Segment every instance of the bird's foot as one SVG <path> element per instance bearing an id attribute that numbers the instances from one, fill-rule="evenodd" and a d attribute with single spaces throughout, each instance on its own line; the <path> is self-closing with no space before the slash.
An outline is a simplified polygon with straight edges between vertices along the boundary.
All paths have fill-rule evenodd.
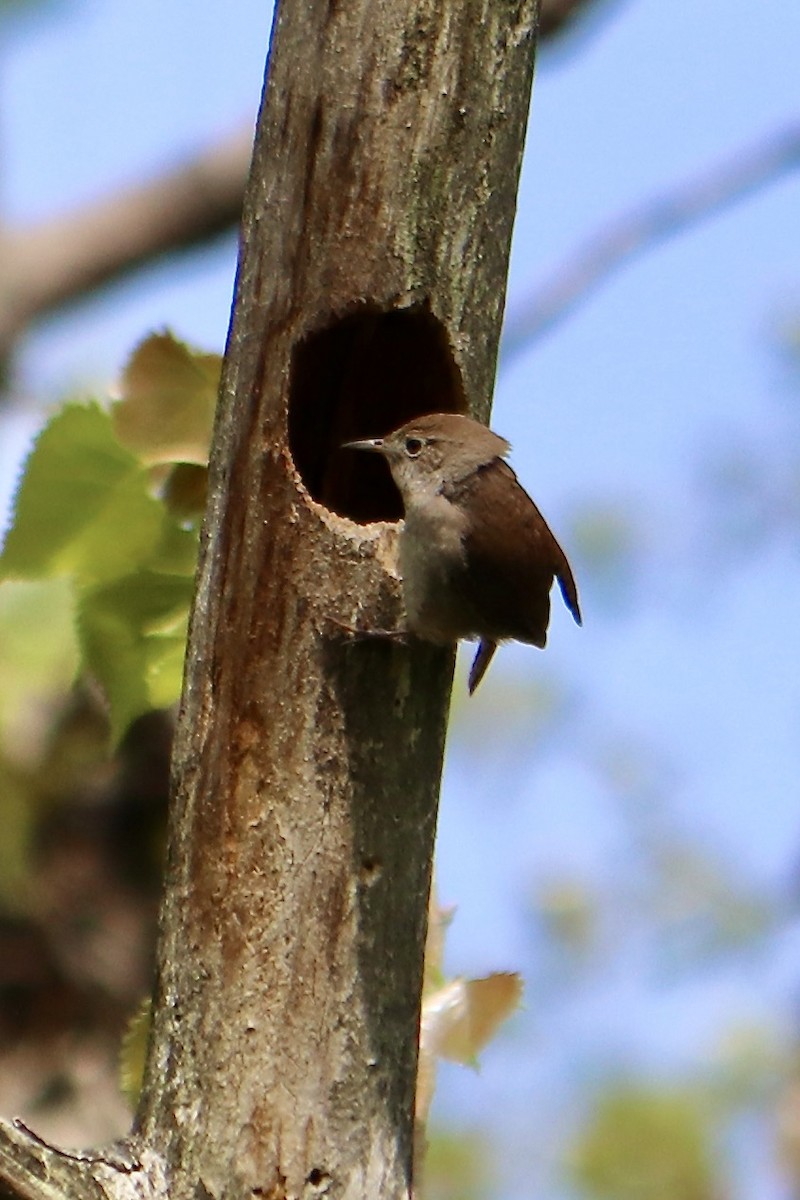
<path id="1" fill-rule="evenodd" d="M 327 617 L 328 623 L 334 626 L 337 631 L 351 638 L 362 640 L 377 638 L 384 640 L 389 640 L 398 644 L 405 644 L 409 642 L 410 636 L 406 630 L 389 630 L 372 627 L 368 628 L 354 626 L 333 617 Z"/>

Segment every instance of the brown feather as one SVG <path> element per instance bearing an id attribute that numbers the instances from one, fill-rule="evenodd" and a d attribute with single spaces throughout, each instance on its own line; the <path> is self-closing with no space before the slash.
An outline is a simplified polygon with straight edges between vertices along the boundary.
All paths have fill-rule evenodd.
<path id="1" fill-rule="evenodd" d="M 495 459 L 443 493 L 468 513 L 465 541 L 466 563 L 459 587 L 463 589 L 465 602 L 481 612 L 485 625 L 498 640 L 514 639 L 541 647 L 545 646 L 550 612 L 549 594 L 554 578 L 558 579 L 565 603 L 579 625 L 581 620 L 576 584 L 566 557 L 539 510 L 519 483 L 511 467 L 501 459 Z M 498 537 L 497 512 L 504 513 L 504 525 Z M 520 607 L 520 596 L 527 596 L 527 605 Z"/>

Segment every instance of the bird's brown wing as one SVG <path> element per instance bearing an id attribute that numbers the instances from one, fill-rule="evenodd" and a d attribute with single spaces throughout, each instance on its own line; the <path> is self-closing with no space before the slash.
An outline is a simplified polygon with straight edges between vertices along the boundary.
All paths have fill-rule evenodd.
<path id="1" fill-rule="evenodd" d="M 558 579 L 565 602 L 577 622 L 581 621 L 576 585 L 567 559 L 538 509 L 519 483 L 512 469 L 503 460 L 497 459 L 456 485 L 446 495 L 464 508 L 468 516 L 465 544 L 467 562 L 462 585 L 471 604 L 485 618 L 485 633 L 499 640 L 507 638 L 528 642 L 540 647 L 545 646 L 550 612 L 549 593 L 554 577 Z"/>

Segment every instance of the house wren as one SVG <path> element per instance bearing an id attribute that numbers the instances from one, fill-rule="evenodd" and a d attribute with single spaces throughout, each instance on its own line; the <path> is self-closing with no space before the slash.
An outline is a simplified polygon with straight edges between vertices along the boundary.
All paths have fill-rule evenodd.
<path id="1" fill-rule="evenodd" d="M 399 564 L 409 630 L 422 639 L 441 644 L 469 637 L 480 642 L 469 676 L 469 692 L 473 693 L 486 671 L 499 641 L 512 639 L 544 648 L 546 642 L 552 582 L 557 578 L 566 605 L 580 626 L 581 617 L 576 586 L 568 561 L 541 514 L 504 460 L 511 444 L 486 427 L 463 415 L 433 412 L 414 419 L 386 437 L 346 443 L 348 448 L 377 452 L 385 456 L 404 503 L 405 519 L 399 542 Z"/>

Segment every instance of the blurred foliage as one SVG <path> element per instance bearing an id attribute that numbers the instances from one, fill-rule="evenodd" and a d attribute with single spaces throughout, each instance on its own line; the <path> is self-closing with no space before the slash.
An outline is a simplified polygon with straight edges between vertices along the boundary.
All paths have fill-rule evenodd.
<path id="1" fill-rule="evenodd" d="M 136 454 L 142 463 L 153 465 L 193 464 L 203 466 L 207 465 L 221 368 L 220 355 L 190 349 L 167 332 L 149 336 L 132 355 L 123 372 L 120 397 L 112 407 L 113 426 L 118 440 Z"/>
<path id="2" fill-rule="evenodd" d="M 148 1042 L 152 1017 L 152 1009 L 151 998 L 143 999 L 139 1008 L 129 1021 L 121 1044 L 119 1068 L 121 1089 L 132 1110 L 136 1108 L 143 1084 Z"/>
<path id="3" fill-rule="evenodd" d="M 0 761 L 0 792 L 3 822 L 3 835 L 0 841 L 0 907 L 3 911 L 11 913 L 24 908 L 28 897 L 28 864 L 31 851 L 31 840 L 36 827 L 35 812 L 30 802 L 31 797 L 24 779 L 20 779 L 6 762 Z"/>
<path id="4" fill-rule="evenodd" d="M 26 908 L 30 897 L 28 866 L 46 792 L 44 771 L 52 727 L 59 711 L 59 699 L 65 695 L 77 668 L 78 655 L 68 589 L 63 579 L 38 582 L 7 581 L 0 586 L 0 792 L 0 819 L 4 833 L 0 841 L 0 910 L 15 913 Z"/>
<path id="5" fill-rule="evenodd" d="M 709 1094 L 720 1112 L 732 1114 L 744 1110 L 757 1110 L 773 1112 L 796 1077 L 796 1051 L 788 1052 L 784 1033 L 750 1022 L 734 1022 L 722 1032 L 716 1043 L 709 1048 L 708 1070 L 704 1081 Z"/>
<path id="6" fill-rule="evenodd" d="M 106 408 L 95 402 L 65 404 L 51 417 L 36 440 L 19 483 L 13 517 L 0 557 L 0 726 L 0 915 L 42 912 L 41 882 L 35 866 L 46 858 L 47 832 L 70 814 L 65 846 L 88 817 L 94 824 L 79 852 L 102 857 L 111 847 L 128 880 L 159 873 L 161 849 L 103 822 L 126 821 L 127 796 L 135 806 L 146 805 L 148 787 L 160 802 L 166 787 L 166 762 L 160 725 L 151 725 L 149 761 L 137 760 L 134 780 L 127 775 L 126 757 L 138 738 L 129 739 L 116 760 L 109 759 L 109 746 L 118 748 L 134 721 L 174 705 L 179 695 L 205 485 L 205 468 L 220 362 L 217 356 L 195 353 L 166 333 L 147 338 L 135 351 L 123 374 L 118 401 Z M 182 470 L 191 473 L 191 498 L 181 486 Z M 147 820 L 135 822 L 144 836 Z"/>
<path id="7" fill-rule="evenodd" d="M 585 962 L 598 943 L 599 932 L 597 926 L 601 904 L 600 897 L 595 894 L 585 878 L 565 872 L 559 875 L 553 874 L 537 883 L 533 903 L 534 910 L 542 926 L 545 939 L 571 959 Z"/>
<path id="8" fill-rule="evenodd" d="M 421 1178 L 421 1193 L 424 1200 L 488 1200 L 493 1194 L 492 1186 L 494 1173 L 490 1146 L 481 1130 L 463 1131 L 448 1131 L 438 1128 L 428 1142 Z"/>
<path id="9" fill-rule="evenodd" d="M 576 1138 L 570 1157 L 571 1172 L 582 1194 L 595 1200 L 718 1200 L 722 1194 L 719 1181 L 719 1162 L 714 1150 L 718 1132 L 713 1116 L 703 1098 L 689 1090 L 652 1087 L 623 1082 L 608 1085 Z"/>
<path id="10" fill-rule="evenodd" d="M 108 705 L 112 737 L 117 742 L 136 715 L 174 703 L 179 696 L 188 616 L 197 554 L 197 531 L 204 491 L 197 478 L 205 470 L 220 364 L 219 357 L 191 351 L 166 333 L 149 337 L 134 353 L 123 374 L 120 399 L 108 410 L 95 403 L 68 403 L 53 416 L 34 443 L 17 493 L 13 519 L 0 559 L 0 589 L 15 580 L 58 582 L 62 587 L 63 610 L 57 619 L 72 618 L 73 630 L 64 642 L 75 641 L 80 655 L 80 668 L 101 685 Z M 176 482 L 175 471 L 191 467 L 192 491 Z"/>
<path id="11" fill-rule="evenodd" d="M 745 877 L 736 863 L 724 861 L 717 853 L 694 844 L 666 841 L 654 849 L 657 860 L 653 862 L 653 891 L 650 909 L 658 940 L 658 951 L 666 970 L 676 965 L 683 969 L 707 969 L 722 956 L 738 952 L 752 952 L 764 944 L 764 939 L 782 925 L 787 915 L 776 897 L 759 888 Z"/>
<path id="12" fill-rule="evenodd" d="M 29 764 L 39 757 L 53 717 L 53 702 L 67 691 L 77 671 L 79 655 L 70 588 L 67 580 L 57 578 L 39 581 L 4 581 L 0 586 L 0 753 L 11 756 L 18 765 Z"/>

